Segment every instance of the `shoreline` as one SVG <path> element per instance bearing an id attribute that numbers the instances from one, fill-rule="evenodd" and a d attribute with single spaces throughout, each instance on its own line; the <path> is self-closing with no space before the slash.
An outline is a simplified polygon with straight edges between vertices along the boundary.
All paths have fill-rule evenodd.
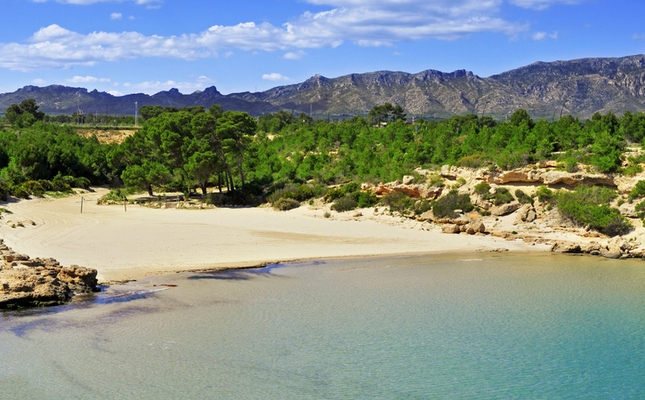
<path id="1" fill-rule="evenodd" d="M 345 258 L 507 251 L 518 252 L 549 252 L 551 247 L 546 244 L 526 243 L 520 239 L 509 240 L 491 235 L 450 235 L 442 233 L 440 226 L 377 213 L 372 209 L 365 209 L 360 212 L 333 213 L 331 218 L 322 217 L 325 209 L 304 206 L 288 212 L 280 212 L 267 208 L 160 209 L 131 205 L 125 210 L 119 206 L 97 205 L 96 200 L 108 191 L 100 188 L 95 191 L 58 199 L 34 199 L 8 203 L 4 206 L 12 214 L 3 214 L 0 235 L 14 251 L 34 257 L 51 257 L 66 265 L 77 265 L 97 269 L 100 284 L 129 281 L 181 272 L 256 268 L 278 263 Z M 82 200 L 84 204 L 83 213 L 79 212 Z"/>

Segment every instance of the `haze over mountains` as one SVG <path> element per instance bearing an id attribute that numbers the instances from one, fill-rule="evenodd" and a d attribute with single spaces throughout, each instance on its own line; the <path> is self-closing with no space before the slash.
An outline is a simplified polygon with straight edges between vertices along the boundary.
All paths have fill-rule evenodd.
<path id="1" fill-rule="evenodd" d="M 276 87 L 266 91 L 222 94 L 214 87 L 189 94 L 182 94 L 176 88 L 152 95 L 132 94 L 118 97 L 107 93 L 57 85 L 44 87 L 28 86 L 11 93 L 0 94 L 0 114 L 12 104 L 33 97 L 40 106 L 41 110 L 49 114 L 71 114 L 80 109 L 85 113 L 120 115 L 134 115 L 135 105 L 187 106 L 221 104 L 225 110 L 244 111 L 256 115 L 283 110 L 309 114 L 318 118 L 341 118 L 367 114 L 372 107 L 388 102 L 402 106 L 410 116 L 441 119 L 455 115 L 478 114 L 503 119 L 518 108 L 526 108 L 534 118 L 557 119 L 562 113 L 577 116 L 583 119 L 591 117 L 594 113 L 611 111 L 618 114 L 628 110 L 634 112 L 645 110 L 645 54 L 620 58 L 592 58 L 568 61 L 540 62 L 485 78 L 463 70 L 448 73 L 432 70 L 413 73 L 382 71 L 329 78 L 317 75 L 297 84 Z"/>

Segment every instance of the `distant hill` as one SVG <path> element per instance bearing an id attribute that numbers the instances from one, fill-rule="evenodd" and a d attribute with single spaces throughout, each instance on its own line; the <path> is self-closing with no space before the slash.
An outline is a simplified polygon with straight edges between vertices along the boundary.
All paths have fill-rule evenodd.
<path id="1" fill-rule="evenodd" d="M 401 105 L 410 116 L 429 118 L 446 118 L 453 115 L 478 114 L 503 119 L 518 108 L 526 108 L 534 118 L 557 118 L 563 113 L 589 119 L 593 113 L 611 111 L 619 114 L 627 110 L 634 112 L 645 110 L 645 55 L 617 58 L 592 58 L 568 61 L 540 62 L 486 78 L 482 78 L 464 70 L 448 73 L 432 70 L 414 73 L 383 71 L 330 78 L 317 75 L 301 83 L 276 87 L 266 91 L 253 93 L 247 92 L 223 95 L 214 87 L 189 94 L 182 94 L 176 88 L 152 95 L 138 94 L 115 96 L 107 93 L 57 85 L 43 87 L 27 86 L 12 93 L 0 94 L 0 114 L 12 104 L 28 98 L 35 98 L 41 110 L 49 114 L 70 114 L 80 109 L 87 113 L 118 115 L 134 114 L 134 105 L 187 106 L 221 104 L 225 110 L 245 111 L 255 115 L 282 110 L 307 113 L 319 118 L 340 118 L 367 114 L 372 107 L 387 102 Z"/>

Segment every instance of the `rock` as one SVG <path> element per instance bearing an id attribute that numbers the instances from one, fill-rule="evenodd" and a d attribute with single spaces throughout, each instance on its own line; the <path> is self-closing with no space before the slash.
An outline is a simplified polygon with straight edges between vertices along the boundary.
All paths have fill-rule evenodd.
<path id="1" fill-rule="evenodd" d="M 437 186 L 434 186 L 427 188 L 424 194 L 423 193 L 423 197 L 427 199 L 432 200 L 436 199 L 442 195 L 444 188 L 442 187 Z"/>
<path id="2" fill-rule="evenodd" d="M 405 185 L 409 185 L 413 183 L 414 181 L 414 176 L 410 175 L 404 175 L 402 179 L 402 184 Z"/>
<path id="3" fill-rule="evenodd" d="M 97 276 L 97 270 L 73 265 L 66 268 L 61 268 L 57 276 L 56 276 L 62 283 L 66 284 L 69 290 L 77 294 L 96 292 L 98 283 Z"/>
<path id="4" fill-rule="evenodd" d="M 89 293 L 99 291 L 96 270 L 77 266 L 63 267 L 55 260 L 50 258 L 43 259 L 39 258 L 31 259 L 27 256 L 15 253 L 6 247 L 2 252 L 2 258 L 5 264 L 0 266 L 0 309 L 39 306 L 59 305 L 68 302 L 74 294 Z"/>
<path id="5" fill-rule="evenodd" d="M 533 209 L 531 209 L 527 214 L 525 222 L 532 222 L 536 220 L 537 218 L 537 214 L 535 210 Z"/>
<path id="6" fill-rule="evenodd" d="M 569 172 L 527 168 L 520 168 L 510 171 L 494 171 L 488 177 L 488 182 L 500 185 L 511 183 L 528 183 L 549 185 L 564 184 L 571 186 L 576 186 L 580 184 L 593 185 L 615 186 L 614 179 L 611 175 L 602 174 L 572 173 Z M 550 167 L 550 164 L 543 167 Z"/>
<path id="7" fill-rule="evenodd" d="M 416 217 L 417 220 L 421 222 L 430 221 L 434 221 L 435 219 L 434 215 L 432 210 L 429 210 Z"/>
<path id="8" fill-rule="evenodd" d="M 457 234 L 461 232 L 461 230 L 460 225 L 452 224 L 446 224 L 442 225 L 442 232 L 444 233 L 453 234 Z"/>
<path id="9" fill-rule="evenodd" d="M 594 241 L 589 242 L 581 244 L 580 247 L 581 251 L 585 253 L 598 255 L 602 249 L 602 246 L 598 243 Z"/>
<path id="10" fill-rule="evenodd" d="M 552 245 L 551 250 L 552 252 L 563 253 L 579 253 L 581 252 L 581 248 L 579 244 L 571 242 L 565 241 L 557 241 Z"/>
<path id="11" fill-rule="evenodd" d="M 631 247 L 622 237 L 616 236 L 611 239 L 608 243 L 606 248 L 601 249 L 600 254 L 605 257 L 614 259 L 621 258 Z"/>
<path id="12" fill-rule="evenodd" d="M 518 210 L 521 206 L 520 202 L 514 201 L 513 202 L 505 204 L 499 206 L 495 206 L 490 209 L 491 215 L 497 216 L 501 216 L 509 214 Z"/>
<path id="13" fill-rule="evenodd" d="M 543 176 L 542 183 L 546 185 L 565 184 L 571 186 L 576 186 L 580 184 L 584 184 L 590 186 L 595 185 L 614 186 L 613 177 L 605 174 L 572 173 L 561 171 L 546 171 Z"/>
<path id="14" fill-rule="evenodd" d="M 527 222 L 528 214 L 532 209 L 532 206 L 529 204 L 525 204 L 518 209 L 516 214 L 515 223 Z"/>
<path id="15" fill-rule="evenodd" d="M 631 218 L 638 218 L 637 212 L 636 212 L 634 204 L 626 203 L 625 203 L 619 206 L 619 208 L 620 214 L 626 217 Z"/>
<path id="16" fill-rule="evenodd" d="M 485 226 L 482 221 L 478 220 L 474 220 L 468 223 L 468 224 L 461 227 L 461 231 L 466 233 L 470 235 L 473 235 L 477 233 L 485 233 Z"/>
<path id="17" fill-rule="evenodd" d="M 474 193 L 470 196 L 471 202 L 474 206 L 475 206 L 480 208 L 484 210 L 489 210 L 493 205 L 491 201 L 486 199 L 485 196 L 482 195 L 478 193 Z"/>

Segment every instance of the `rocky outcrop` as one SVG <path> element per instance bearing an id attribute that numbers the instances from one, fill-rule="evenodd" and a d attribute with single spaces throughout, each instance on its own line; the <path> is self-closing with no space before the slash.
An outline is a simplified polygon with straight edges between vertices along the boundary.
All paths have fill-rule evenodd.
<path id="1" fill-rule="evenodd" d="M 537 218 L 537 214 L 532 204 L 525 204 L 517 210 L 515 222 L 516 224 L 524 222 L 533 222 Z"/>
<path id="2" fill-rule="evenodd" d="M 486 228 L 484 224 L 481 220 L 477 219 L 463 219 L 455 220 L 451 221 L 442 225 L 442 233 L 454 234 L 465 233 L 471 235 L 479 233 L 486 233 Z"/>
<path id="3" fill-rule="evenodd" d="M 68 267 L 63 267 L 55 259 L 32 259 L 28 256 L 15 253 L 0 241 L 0 252 L 2 259 L 0 263 L 0 309 L 10 309 L 24 307 L 61 305 L 69 301 L 76 294 L 84 294 L 99 291 L 96 270 L 73 265 Z"/>
<path id="4" fill-rule="evenodd" d="M 550 185 L 555 185 L 562 184 L 570 186 L 576 186 L 581 184 L 590 185 L 616 186 L 613 176 L 606 174 L 574 173 L 563 171 L 556 171 L 544 169 L 522 168 L 508 171 L 493 171 L 487 177 L 488 182 L 500 185 L 512 183 L 522 183 Z"/>
<path id="5" fill-rule="evenodd" d="M 643 258 L 643 252 L 638 249 L 631 243 L 620 237 L 614 237 L 604 244 L 593 241 L 584 243 L 579 243 L 568 241 L 557 241 L 552 244 L 551 251 L 559 253 L 584 253 L 592 255 L 600 255 L 606 258 L 616 259 L 623 258 Z"/>

